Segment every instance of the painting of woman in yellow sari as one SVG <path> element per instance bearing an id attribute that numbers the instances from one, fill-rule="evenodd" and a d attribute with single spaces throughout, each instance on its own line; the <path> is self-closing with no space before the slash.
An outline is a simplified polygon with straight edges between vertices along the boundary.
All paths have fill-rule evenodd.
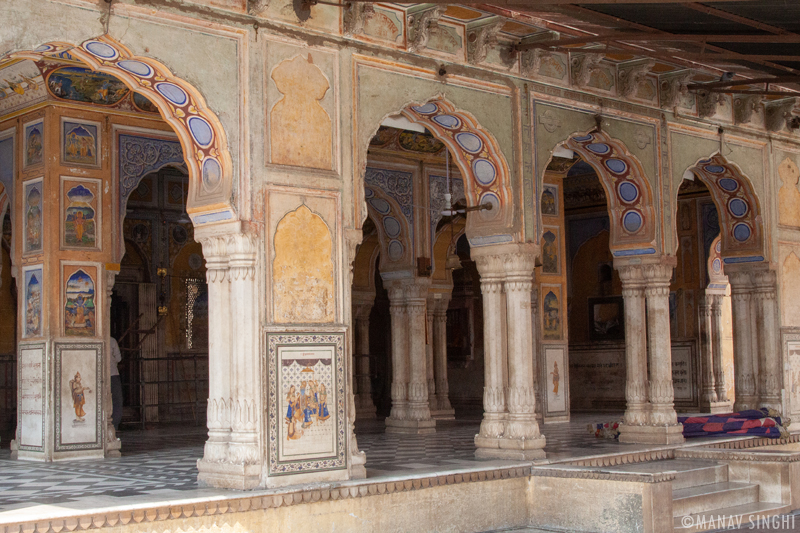
<path id="1" fill-rule="evenodd" d="M 76 421 L 83 422 L 86 414 L 83 408 L 86 402 L 85 396 L 85 392 L 92 392 L 90 388 L 83 386 L 80 373 L 76 372 L 75 377 L 69 382 L 73 401 L 73 407 L 75 411 Z"/>

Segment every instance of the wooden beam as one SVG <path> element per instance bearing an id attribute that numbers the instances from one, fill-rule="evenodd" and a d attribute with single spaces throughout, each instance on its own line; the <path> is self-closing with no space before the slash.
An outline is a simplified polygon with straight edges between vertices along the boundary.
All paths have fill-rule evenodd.
<path id="1" fill-rule="evenodd" d="M 697 89 L 715 89 L 747 84 L 747 85 L 758 84 L 793 83 L 800 82 L 800 75 L 797 76 L 785 76 L 760 78 L 742 79 L 731 81 L 725 81 L 700 84 L 690 84 L 686 87 L 690 90 Z"/>
<path id="2" fill-rule="evenodd" d="M 736 90 L 720 88 L 721 89 L 708 89 L 707 92 L 716 93 L 725 93 L 734 94 L 753 95 L 772 96 L 795 97 L 800 97 L 800 92 L 780 91 L 754 90 Z M 698 93 L 702 91 L 698 89 Z"/>
<path id="3" fill-rule="evenodd" d="M 781 35 L 710 35 L 639 33 L 615 32 L 611 33 L 563 39 L 556 39 L 520 44 L 515 48 L 522 50 L 537 48 L 544 48 L 552 46 L 564 46 L 578 44 L 597 43 L 615 41 L 653 43 L 668 42 L 679 42 L 702 43 L 714 42 L 721 43 L 800 43 L 800 34 Z"/>
<path id="4" fill-rule="evenodd" d="M 768 61 L 783 61 L 796 62 L 800 63 L 800 55 L 773 55 L 741 54 L 736 52 L 724 51 L 717 53 L 703 53 L 676 51 L 665 52 L 640 49 L 635 50 L 625 49 L 632 54 L 647 57 L 666 59 L 672 58 L 679 59 L 684 59 L 694 61 L 747 61 L 751 62 Z M 562 52 L 583 53 L 601 53 L 605 54 L 615 52 L 606 48 L 598 49 L 586 49 L 567 47 L 548 47 L 547 50 Z"/>
<path id="5" fill-rule="evenodd" d="M 784 35 L 788 35 L 793 34 L 787 30 L 761 22 L 753 20 L 718 9 L 697 3 L 687 3 L 686 7 L 694 10 L 700 12 L 720 18 L 755 28 L 775 34 Z"/>

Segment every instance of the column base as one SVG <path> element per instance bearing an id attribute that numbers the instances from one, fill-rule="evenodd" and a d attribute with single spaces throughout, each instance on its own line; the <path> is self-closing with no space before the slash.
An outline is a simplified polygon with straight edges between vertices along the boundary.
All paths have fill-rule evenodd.
<path id="1" fill-rule="evenodd" d="M 360 453 L 351 456 L 350 479 L 365 479 L 367 475 L 365 466 L 366 460 L 366 456 L 364 452 L 358 452 Z"/>
<path id="2" fill-rule="evenodd" d="M 356 400 L 356 419 L 372 419 L 376 418 L 376 409 L 375 405 L 370 402 L 369 404 L 359 404 L 357 397 Z"/>
<path id="3" fill-rule="evenodd" d="M 436 422 L 434 419 L 422 420 L 400 420 L 389 417 L 385 421 L 386 428 L 385 433 L 404 434 L 411 434 L 422 435 L 435 433 Z"/>
<path id="4" fill-rule="evenodd" d="M 544 436 L 534 439 L 524 439 L 485 437 L 476 434 L 475 439 L 476 450 L 475 453 L 475 458 L 498 459 L 533 460 L 544 459 L 546 455 L 544 448 L 546 441 Z"/>
<path id="5" fill-rule="evenodd" d="M 707 413 L 714 414 L 725 413 L 732 412 L 733 407 L 731 401 L 725 401 L 721 402 L 717 401 L 718 402 L 701 402 L 700 406 L 702 411 Z"/>
<path id="6" fill-rule="evenodd" d="M 620 432 L 619 438 L 619 442 L 624 443 L 659 444 L 679 444 L 685 441 L 682 433 L 683 429 L 682 424 L 666 426 L 654 426 L 644 425 L 638 426 L 621 424 L 619 428 Z"/>
<path id="7" fill-rule="evenodd" d="M 115 438 L 106 442 L 105 449 L 105 457 L 110 458 L 117 458 L 121 457 L 121 441 L 119 438 Z"/>
<path id="8" fill-rule="evenodd" d="M 431 418 L 438 420 L 455 420 L 455 410 L 452 408 L 449 409 L 445 409 L 431 410 Z"/>
<path id="9" fill-rule="evenodd" d="M 198 485 L 201 487 L 208 487 L 241 490 L 250 490 L 258 487 L 260 482 L 261 473 L 261 469 L 260 465 L 252 464 L 245 465 L 241 464 L 221 463 L 216 463 L 208 462 L 200 458 L 197 462 L 198 472 Z"/>

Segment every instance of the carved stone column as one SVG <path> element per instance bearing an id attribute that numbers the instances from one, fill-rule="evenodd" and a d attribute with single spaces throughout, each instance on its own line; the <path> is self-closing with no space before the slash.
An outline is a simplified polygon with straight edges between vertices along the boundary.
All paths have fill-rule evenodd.
<path id="1" fill-rule="evenodd" d="M 113 404 L 110 385 L 110 370 L 112 364 L 117 365 L 111 358 L 111 348 L 106 340 L 105 359 L 106 359 L 103 380 L 104 386 L 103 397 L 104 409 L 106 421 L 104 451 L 105 449 L 105 457 L 120 457 L 121 441 L 116 435 L 116 431 L 112 420 Z M 105 309 L 111 309 L 112 297 L 113 288 L 118 271 L 105 269 L 105 286 L 106 296 Z"/>
<path id="2" fill-rule="evenodd" d="M 449 389 L 447 365 L 447 311 L 450 299 L 448 298 L 443 298 L 436 301 L 434 313 L 433 342 L 434 360 L 436 387 L 436 411 L 433 418 L 440 419 L 454 419 L 454 410 L 449 401 Z"/>
<path id="3" fill-rule="evenodd" d="M 391 393 L 392 405 L 390 415 L 386 420 L 387 432 L 392 432 L 394 426 L 407 418 L 408 360 L 408 323 L 405 302 L 404 290 L 400 282 L 392 282 L 387 286 L 390 305 L 392 353 L 391 352 L 392 368 L 392 376 Z"/>
<path id="4" fill-rule="evenodd" d="M 209 437 L 204 450 L 204 457 L 198 461 L 198 481 L 202 485 L 243 490 L 255 488 L 259 484 L 261 476 L 261 444 L 259 434 L 261 408 L 260 353 L 258 340 L 257 287 L 255 276 L 256 240 L 254 235 L 246 231 L 241 222 L 196 228 L 195 235 L 202 245 L 206 259 L 209 288 L 209 390 L 208 418 Z"/>
<path id="5" fill-rule="evenodd" d="M 732 310 L 732 319 L 735 379 L 735 390 L 736 394 L 734 407 L 736 411 L 759 408 L 756 388 L 752 338 L 756 332 L 751 330 L 751 293 L 752 289 L 750 276 L 747 271 L 735 270 L 728 265 L 727 273 L 731 286 Z"/>
<path id="6" fill-rule="evenodd" d="M 620 429 L 620 442 L 628 442 L 628 432 L 630 427 L 646 425 L 649 409 L 648 395 L 647 348 L 647 336 L 645 294 L 645 283 L 641 266 L 624 264 L 617 266 L 622 284 L 622 292 L 624 300 L 625 324 L 626 365 L 626 409 L 624 417 L 624 424 Z"/>
<path id="7" fill-rule="evenodd" d="M 719 408 L 725 411 L 729 411 L 732 407 L 727 395 L 727 389 L 723 359 L 723 332 L 722 311 L 724 294 L 714 294 L 711 299 L 712 323 L 711 339 L 713 354 L 714 374 L 715 390 L 718 404 L 721 404 Z"/>
<path id="8" fill-rule="evenodd" d="M 755 290 L 753 294 L 756 314 L 758 324 L 757 337 L 758 349 L 759 389 L 760 407 L 767 407 L 782 411 L 782 381 L 781 377 L 782 369 L 779 334 L 778 312 L 776 298 L 777 275 L 775 270 L 757 270 L 752 277 L 754 281 Z"/>
<path id="9" fill-rule="evenodd" d="M 370 419 L 376 417 L 376 408 L 372 399 L 370 375 L 370 344 L 369 329 L 370 325 L 369 316 L 373 305 L 369 304 L 358 304 L 354 315 L 357 343 L 354 356 L 355 363 L 354 367 L 357 392 L 355 399 L 356 416 L 360 419 Z"/>
<path id="10" fill-rule="evenodd" d="M 508 391 L 507 395 L 508 417 L 505 435 L 501 447 L 513 453 L 507 456 L 522 459 L 535 459 L 544 457 L 545 437 L 540 434 L 539 426 L 535 418 L 535 397 L 533 365 L 533 334 L 531 316 L 531 292 L 533 284 L 533 275 L 538 248 L 534 245 L 517 245 L 506 255 L 505 266 L 505 286 L 507 323 L 508 369 Z"/>
<path id="11" fill-rule="evenodd" d="M 542 359 L 544 356 L 544 350 L 541 344 L 541 337 L 537 332 L 540 318 L 538 312 L 538 288 L 534 285 L 531 291 L 531 318 L 532 330 L 534 333 L 533 338 L 532 355 L 534 379 L 535 401 L 535 407 L 534 412 L 538 423 L 543 423 L 543 415 L 542 408 L 543 404 L 540 374 L 545 365 Z"/>
<path id="12" fill-rule="evenodd" d="M 405 296 L 408 330 L 408 387 L 406 419 L 399 425 L 393 425 L 393 432 L 420 434 L 429 434 L 435 432 L 435 422 L 430 415 L 430 408 L 428 400 L 427 359 L 425 337 L 427 321 L 426 312 L 429 280 L 418 279 L 405 286 Z"/>
<path id="13" fill-rule="evenodd" d="M 481 277 L 481 289 L 483 301 L 484 329 L 484 413 L 479 432 L 475 439 L 477 457 L 494 457 L 499 450 L 501 441 L 505 431 L 507 417 L 505 391 L 507 383 L 504 367 L 506 357 L 505 344 L 505 305 L 503 292 L 503 263 L 502 256 L 492 254 L 487 250 L 480 248 L 473 248 L 471 253 Z"/>
<path id="14" fill-rule="evenodd" d="M 702 369 L 702 383 L 701 408 L 705 411 L 710 412 L 711 406 L 717 402 L 717 398 L 715 386 L 715 364 L 713 355 L 712 316 L 713 314 L 711 296 L 707 296 L 699 306 L 700 342 L 700 357 Z"/>
<path id="15" fill-rule="evenodd" d="M 429 293 L 428 296 L 426 310 L 426 366 L 428 394 L 428 399 L 432 417 L 437 408 L 435 375 L 434 366 L 434 318 L 435 300 L 433 297 L 433 293 Z"/>
<path id="16" fill-rule="evenodd" d="M 353 377 L 354 371 L 349 368 L 346 374 L 347 387 L 346 400 L 347 424 L 347 436 L 349 443 L 350 464 L 349 469 L 350 479 L 361 479 L 366 478 L 366 453 L 360 451 L 354 429 L 356 414 Z M 349 276 L 347 286 L 352 288 L 354 272 L 354 263 L 358 247 L 363 240 L 363 233 L 361 229 L 347 228 L 344 232 L 347 254 L 346 260 L 349 267 Z M 345 322 L 350 324 L 350 333 L 347 345 L 351 355 L 355 351 L 353 330 L 352 301 L 352 291 L 346 291 L 344 296 Z M 369 352 L 368 339 L 368 325 L 367 327 L 367 340 L 366 351 Z M 352 357 L 348 358 L 352 363 Z"/>

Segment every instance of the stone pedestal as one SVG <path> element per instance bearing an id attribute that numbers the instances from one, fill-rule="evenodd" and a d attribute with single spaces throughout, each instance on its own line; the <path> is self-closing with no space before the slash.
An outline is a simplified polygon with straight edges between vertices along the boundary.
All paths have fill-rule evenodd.
<path id="1" fill-rule="evenodd" d="M 509 244 L 472 248 L 471 253 L 481 275 L 481 285 L 484 303 L 485 385 L 484 392 L 484 416 L 479 434 L 475 436 L 476 457 L 510 458 L 527 460 L 543 458 L 545 441 L 535 417 L 535 396 L 533 366 L 533 334 L 531 316 L 531 297 L 534 263 L 539 248 L 531 244 Z"/>

